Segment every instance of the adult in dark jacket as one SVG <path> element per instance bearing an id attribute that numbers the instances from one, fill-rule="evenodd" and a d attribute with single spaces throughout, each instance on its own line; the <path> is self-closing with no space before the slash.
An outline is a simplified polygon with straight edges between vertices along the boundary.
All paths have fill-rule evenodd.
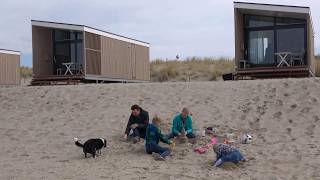
<path id="1" fill-rule="evenodd" d="M 132 137 L 135 143 L 139 141 L 141 137 L 142 138 L 145 138 L 146 134 L 146 129 L 149 123 L 149 116 L 148 112 L 144 110 L 140 107 L 137 105 L 133 105 L 131 108 L 132 112 L 128 121 L 127 126 L 125 132 L 124 139 L 128 139 L 129 136 Z"/>

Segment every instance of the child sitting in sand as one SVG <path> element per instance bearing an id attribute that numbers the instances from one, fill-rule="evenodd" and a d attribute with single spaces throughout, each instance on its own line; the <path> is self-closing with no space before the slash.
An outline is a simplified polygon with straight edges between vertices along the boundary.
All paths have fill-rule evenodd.
<path id="1" fill-rule="evenodd" d="M 170 144 L 172 143 L 166 136 L 162 134 L 160 129 L 159 128 L 161 121 L 162 120 L 158 117 L 156 116 L 152 119 L 152 123 L 147 126 L 146 133 L 146 144 L 145 142 L 146 151 L 148 154 L 152 154 L 154 155 L 156 160 L 165 160 L 165 159 L 169 154 L 170 156 L 170 150 L 169 148 L 165 148 L 158 145 L 159 141 L 161 141 L 165 143 Z"/>
<path id="2" fill-rule="evenodd" d="M 214 146 L 213 144 L 213 149 L 216 154 L 216 159 L 214 162 L 214 166 L 217 167 L 221 166 L 224 162 L 232 162 L 234 163 L 243 162 L 247 160 L 245 159 L 237 148 L 227 144 L 215 144 Z"/>

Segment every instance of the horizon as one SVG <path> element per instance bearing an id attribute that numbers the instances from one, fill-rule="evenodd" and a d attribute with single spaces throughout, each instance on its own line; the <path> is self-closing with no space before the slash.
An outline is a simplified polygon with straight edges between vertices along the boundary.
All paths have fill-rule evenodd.
<path id="1" fill-rule="evenodd" d="M 107 2 L 103 2 L 96 0 L 89 2 L 83 0 L 79 1 L 72 0 L 68 1 L 59 0 L 47 2 L 43 4 L 38 0 L 34 0 L 27 3 L 22 3 L 18 0 L 14 0 L 9 2 L 4 2 L 0 8 L 2 15 L 3 22 L 1 25 L 2 32 L 0 35 L 0 48 L 21 51 L 21 65 L 24 66 L 32 67 L 31 19 L 76 24 L 81 24 L 150 43 L 150 60 L 161 59 L 166 59 L 173 60 L 177 54 L 183 59 L 194 57 L 202 58 L 207 57 L 219 58 L 222 57 L 232 59 L 234 58 L 234 30 L 233 7 L 233 1 L 229 0 L 221 2 L 206 0 L 202 2 L 186 1 L 179 0 L 172 2 L 168 0 L 151 3 L 145 0 L 130 1 L 126 0 L 119 1 L 111 0 Z M 320 2 L 315 0 L 304 1 L 300 0 L 295 1 L 285 0 L 260 0 L 253 1 L 251 0 L 247 2 L 302 6 L 301 5 L 310 7 L 313 18 L 314 33 L 317 34 L 318 30 L 320 14 L 314 7 L 320 7 Z M 315 55 L 320 54 L 320 39 L 316 34 L 315 39 Z M 12 11 L 18 12 L 10 16 L 5 16 L 12 13 Z M 86 15 L 82 12 L 86 10 Z M 70 7 L 71 9 L 61 7 Z M 87 14 L 91 14 L 90 18 Z"/>

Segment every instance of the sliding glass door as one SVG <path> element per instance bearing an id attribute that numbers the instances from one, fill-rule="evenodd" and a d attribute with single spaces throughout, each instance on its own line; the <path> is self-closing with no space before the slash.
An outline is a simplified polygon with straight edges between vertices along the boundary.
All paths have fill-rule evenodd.
<path id="1" fill-rule="evenodd" d="M 305 59 L 306 61 L 305 54 L 305 44 L 306 44 L 304 35 L 305 33 L 305 29 L 303 28 L 292 28 L 288 29 L 278 29 L 277 32 L 277 50 L 280 52 L 291 52 L 293 55 L 298 57 L 302 59 L 302 61 L 306 64 Z M 277 63 L 279 63 L 280 59 L 281 58 L 277 57 Z"/>
<path id="2" fill-rule="evenodd" d="M 61 30 L 54 30 L 53 35 L 54 42 L 53 47 L 54 64 L 55 64 L 54 72 L 56 72 L 56 69 L 65 69 L 65 66 L 61 63 L 71 63 L 75 65 L 73 66 L 82 66 L 83 64 L 83 39 L 82 32 L 78 32 Z"/>
<path id="3" fill-rule="evenodd" d="M 263 31 L 253 31 L 249 32 L 248 37 L 248 57 L 250 61 L 250 63 L 257 65 L 270 65 L 274 63 L 274 32 L 271 30 L 267 30 Z"/>

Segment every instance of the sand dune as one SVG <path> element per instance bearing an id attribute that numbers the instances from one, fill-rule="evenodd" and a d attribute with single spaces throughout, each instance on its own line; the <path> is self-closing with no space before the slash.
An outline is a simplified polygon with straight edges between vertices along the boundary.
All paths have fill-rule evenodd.
<path id="1" fill-rule="evenodd" d="M 0 179 L 154 179 L 320 179 L 320 79 L 294 79 L 228 82 L 178 83 L 120 84 L 38 87 L 0 87 L 0 135 L 1 141 L 0 162 Z M 199 155 L 193 152 L 193 148 L 207 142 L 208 138 L 200 138 L 195 145 L 182 144 L 176 146 L 171 157 L 165 162 L 157 162 L 150 156 L 145 153 L 143 143 L 133 145 L 120 140 L 130 112 L 129 107 L 136 102 L 149 111 L 150 116 L 157 114 L 166 120 L 162 126 L 163 132 L 169 132 L 172 117 L 185 106 L 189 107 L 193 114 L 195 126 L 199 131 L 205 126 L 212 126 L 216 128 L 219 135 L 233 132 L 235 136 L 247 131 L 255 137 L 252 145 L 238 145 L 245 156 L 253 159 L 247 163 L 242 165 L 227 164 L 222 168 L 212 168 L 211 163 L 215 156 L 212 150 L 203 155 Z M 101 156 L 95 159 L 91 158 L 84 159 L 82 151 L 73 144 L 72 138 L 77 137 L 82 140 L 99 136 L 106 137 L 109 142 L 109 148 L 103 151 Z"/>

